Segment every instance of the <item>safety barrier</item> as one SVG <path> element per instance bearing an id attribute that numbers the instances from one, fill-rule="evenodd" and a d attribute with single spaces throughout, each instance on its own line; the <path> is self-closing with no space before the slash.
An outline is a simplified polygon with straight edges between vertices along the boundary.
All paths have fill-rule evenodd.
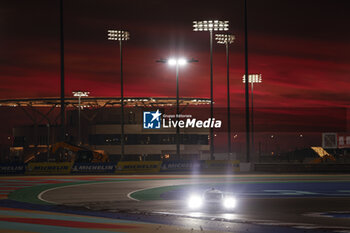
<path id="1" fill-rule="evenodd" d="M 26 165 L 25 172 L 25 174 L 34 175 L 54 174 L 70 174 L 73 163 L 71 162 L 31 162 Z"/>
<path id="2" fill-rule="evenodd" d="M 71 173 L 73 174 L 92 173 L 114 173 L 116 168 L 117 164 L 113 163 L 74 163 L 73 168 L 72 166 Z"/>
<path id="3" fill-rule="evenodd" d="M 201 169 L 203 162 L 204 161 L 163 161 L 161 167 L 160 171 L 163 172 L 180 171 L 199 170 Z"/>
<path id="4" fill-rule="evenodd" d="M 322 164 L 255 164 L 254 167 L 254 171 L 259 172 L 266 172 L 287 173 L 317 173 L 322 172 L 320 173 L 329 172 L 334 172 L 345 173 L 343 172 L 349 173 L 350 169 L 350 164 L 320 163 Z"/>
<path id="5" fill-rule="evenodd" d="M 84 163 L 62 162 L 31 162 L 26 164 L 20 163 L 0 164 L 0 174 L 3 175 L 21 174 L 36 175 L 59 174 L 103 174 L 110 173 L 121 174 L 144 173 L 172 172 L 183 171 L 232 171 L 236 172 L 240 171 L 240 162 L 237 160 L 222 160 L 182 161 L 177 161 L 121 161 L 117 163 L 107 162 L 109 163 Z"/>
<path id="6" fill-rule="evenodd" d="M 159 161 L 121 161 L 119 162 L 118 163 L 115 172 L 115 173 L 120 174 L 141 173 L 156 173 L 160 171 L 161 163 L 163 162 Z"/>
<path id="7" fill-rule="evenodd" d="M 240 171 L 240 162 L 237 160 L 202 160 L 200 161 L 163 161 L 162 165 L 161 166 L 161 172 L 182 171 L 194 171 L 192 172 L 201 171 L 216 171 L 221 170 L 237 172 Z"/>
<path id="8" fill-rule="evenodd" d="M 23 163 L 8 163 L 6 164 L 0 164 L 0 174 L 5 175 L 20 174 L 24 174 L 25 170 L 25 164 Z"/>
<path id="9" fill-rule="evenodd" d="M 203 168 L 205 170 L 221 170 L 239 172 L 240 170 L 240 161 L 236 160 L 206 160 Z"/>

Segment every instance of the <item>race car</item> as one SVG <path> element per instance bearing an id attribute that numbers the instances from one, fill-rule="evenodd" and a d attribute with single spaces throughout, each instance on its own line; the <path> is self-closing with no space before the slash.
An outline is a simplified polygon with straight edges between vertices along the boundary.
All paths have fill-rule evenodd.
<path id="1" fill-rule="evenodd" d="M 207 190 L 201 195 L 195 194 L 190 195 L 189 199 L 187 201 L 188 206 L 191 210 L 210 209 L 219 209 L 228 211 L 232 211 L 236 208 L 237 202 L 236 198 L 231 194 L 227 193 L 224 193 L 218 189 L 212 188 Z"/>

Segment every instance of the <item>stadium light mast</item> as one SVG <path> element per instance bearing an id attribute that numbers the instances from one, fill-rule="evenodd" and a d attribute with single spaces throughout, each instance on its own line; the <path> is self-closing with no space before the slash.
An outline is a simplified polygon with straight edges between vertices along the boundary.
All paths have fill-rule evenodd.
<path id="1" fill-rule="evenodd" d="M 117 41 L 119 41 L 120 51 L 120 72 L 121 92 L 121 157 L 120 161 L 124 159 L 124 143 L 125 145 L 124 138 L 125 140 L 124 131 L 124 94 L 123 75 L 123 57 L 122 42 L 130 39 L 130 34 L 128 31 L 116 30 L 108 30 L 108 40 Z"/>
<path id="2" fill-rule="evenodd" d="M 251 90 L 251 134 L 252 148 L 253 156 L 255 151 L 254 148 L 254 112 L 253 97 L 254 83 L 262 83 L 262 75 L 260 74 L 250 74 L 248 80 L 248 85 L 250 82 Z M 242 82 L 245 83 L 246 83 L 245 74 L 242 79 Z"/>
<path id="3" fill-rule="evenodd" d="M 227 110 L 228 130 L 228 152 L 227 150 L 228 155 L 228 159 L 230 159 L 232 153 L 231 142 L 231 132 L 230 105 L 230 89 L 229 70 L 229 45 L 233 43 L 235 39 L 235 37 L 234 35 L 226 34 L 216 34 L 215 36 L 215 40 L 216 40 L 218 44 L 224 44 L 226 48 L 226 53 L 227 73 Z"/>
<path id="4" fill-rule="evenodd" d="M 193 59 L 177 58 L 179 59 L 173 58 L 169 58 L 171 59 L 160 59 L 155 62 L 166 63 L 171 66 L 175 66 L 176 70 L 176 119 L 178 120 L 180 112 L 179 109 L 179 67 L 182 66 L 186 65 L 188 63 L 198 62 L 198 60 L 191 58 Z M 177 123 L 176 132 L 176 151 L 177 159 L 181 158 L 180 157 L 180 137 L 179 126 Z"/>
<path id="5" fill-rule="evenodd" d="M 198 32 L 205 31 L 209 31 L 210 35 L 210 91 L 211 101 L 210 112 L 211 118 L 214 118 L 213 109 L 213 103 L 214 105 L 213 98 L 213 31 L 228 31 L 229 23 L 229 21 L 213 20 L 205 20 L 203 21 L 193 21 L 193 31 Z M 215 159 L 214 156 L 214 135 L 213 128 L 210 128 L 210 154 L 211 160 Z"/>
<path id="6" fill-rule="evenodd" d="M 65 142 L 66 135 L 65 114 L 65 83 L 64 62 L 64 30 L 63 9 L 63 0 L 60 0 L 60 108 L 61 128 L 61 140 Z"/>
<path id="7" fill-rule="evenodd" d="M 81 108 L 81 97 L 87 97 L 89 94 L 89 92 L 83 91 L 74 91 L 72 92 L 73 96 L 78 97 L 78 142 L 80 146 L 82 144 L 81 137 L 81 112 L 80 114 Z"/>
<path id="8" fill-rule="evenodd" d="M 248 81 L 245 85 L 245 112 L 246 122 L 245 120 L 246 126 L 246 162 L 249 163 L 250 161 L 250 134 L 249 113 L 249 88 Z M 244 0 L 244 35 L 245 40 L 244 44 L 245 62 L 245 75 L 249 77 L 248 60 L 248 13 L 247 15 L 248 9 L 248 0 Z"/>

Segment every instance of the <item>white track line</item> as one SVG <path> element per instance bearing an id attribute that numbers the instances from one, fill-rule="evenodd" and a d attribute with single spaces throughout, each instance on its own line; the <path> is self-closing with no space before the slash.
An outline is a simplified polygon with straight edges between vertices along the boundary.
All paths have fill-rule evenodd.
<path id="1" fill-rule="evenodd" d="M 75 186 L 80 186 L 93 184 L 100 183 L 105 183 L 103 182 L 98 182 L 94 183 L 78 184 L 76 184 L 68 185 L 60 187 L 56 187 L 42 191 L 37 197 L 40 200 L 48 203 L 55 204 L 61 204 L 63 203 L 59 203 L 52 201 L 45 200 L 43 197 L 44 194 L 50 191 L 51 191 L 63 188 Z M 134 193 L 145 190 L 150 189 L 162 187 L 164 186 L 155 186 L 157 187 L 146 188 L 135 190 L 133 191 L 128 193 L 127 196 L 130 199 L 136 201 L 141 201 L 137 199 L 130 196 Z"/>
<path id="2" fill-rule="evenodd" d="M 161 186 L 157 186 L 149 188 L 145 188 L 132 191 L 127 194 L 127 197 L 132 200 L 136 201 L 140 201 L 141 200 L 131 197 L 132 194 L 137 192 L 146 190 L 151 189 L 163 187 L 168 187 L 163 185 Z M 174 186 L 176 186 L 175 184 Z"/>
<path id="3" fill-rule="evenodd" d="M 87 183 L 83 184 L 73 184 L 64 186 L 56 187 L 42 191 L 37 197 L 39 200 L 49 203 L 54 204 L 61 204 L 63 203 L 59 203 L 52 201 L 45 200 L 42 196 L 47 192 L 59 189 L 66 188 L 66 187 L 79 186 L 95 184 L 101 183 L 105 183 L 106 182 L 102 182 L 98 181 L 98 182 Z M 110 182 L 110 183 L 114 183 L 112 182 L 114 181 Z M 108 180 L 107 182 L 109 182 Z"/>

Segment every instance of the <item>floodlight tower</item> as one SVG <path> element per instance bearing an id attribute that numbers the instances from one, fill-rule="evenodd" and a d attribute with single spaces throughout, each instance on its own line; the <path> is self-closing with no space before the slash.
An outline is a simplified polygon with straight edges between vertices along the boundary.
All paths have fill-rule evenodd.
<path id="1" fill-rule="evenodd" d="M 73 96 L 78 97 L 78 142 L 80 146 L 82 144 L 81 137 L 81 112 L 80 114 L 81 108 L 81 97 L 87 97 L 89 94 L 89 92 L 83 91 L 73 91 Z"/>
<path id="2" fill-rule="evenodd" d="M 202 31 L 209 31 L 210 33 L 210 89 L 211 101 L 210 112 L 211 118 L 214 118 L 213 109 L 213 103 L 214 105 L 213 98 L 213 31 L 228 31 L 229 23 L 229 21 L 213 20 L 205 20 L 203 21 L 193 21 L 193 31 L 197 32 L 197 31 L 201 32 Z M 210 128 L 210 154 L 212 161 L 214 158 L 214 135 L 213 130 L 214 129 Z"/>
<path id="3" fill-rule="evenodd" d="M 124 159 L 124 132 L 124 94 L 123 75 L 123 57 L 122 42 L 130 39 L 130 34 L 128 31 L 118 30 L 108 30 L 108 40 L 119 41 L 120 51 L 120 68 L 121 96 L 121 145 L 121 156 L 120 160 Z"/>
<path id="4" fill-rule="evenodd" d="M 233 43 L 235 39 L 235 37 L 234 35 L 226 34 L 216 34 L 215 36 L 215 40 L 216 40 L 218 44 L 224 44 L 226 47 L 226 53 L 227 73 L 227 110 L 228 130 L 228 158 L 229 160 L 232 153 L 231 142 L 231 129 L 230 110 L 230 89 L 229 70 L 229 45 Z"/>
<path id="5" fill-rule="evenodd" d="M 64 25 L 63 8 L 64 10 L 63 4 L 63 0 L 60 0 L 60 109 L 61 129 L 61 140 L 65 142 L 66 134 L 66 128 L 65 121 L 66 123 L 65 114 L 65 85 L 64 58 Z"/>
<path id="6" fill-rule="evenodd" d="M 155 62 L 166 63 L 171 66 L 175 66 L 176 70 L 176 118 L 178 121 L 178 117 L 180 113 L 179 108 L 179 67 L 182 66 L 186 65 L 188 63 L 198 62 L 198 60 L 191 58 L 193 59 L 177 58 L 172 58 L 168 59 L 160 59 Z M 180 159 L 180 137 L 179 126 L 177 123 L 176 132 L 176 149 L 177 159 Z"/>
<path id="7" fill-rule="evenodd" d="M 254 148 L 254 112 L 253 97 L 254 83 L 262 83 L 262 75 L 260 74 L 250 74 L 248 80 L 248 84 L 250 84 L 251 88 L 251 136 L 253 155 L 255 151 Z M 246 83 L 245 74 L 242 79 L 242 82 L 245 83 Z"/>
<path id="8" fill-rule="evenodd" d="M 245 115 L 246 119 L 245 123 L 246 127 L 246 162 L 249 163 L 250 161 L 250 135 L 249 114 L 249 88 L 248 81 L 245 85 Z M 245 75 L 249 77 L 249 73 L 248 60 L 249 62 L 248 55 L 248 14 L 247 16 L 248 8 L 248 0 L 244 0 L 244 35 L 245 40 L 244 44 L 245 62 Z"/>

